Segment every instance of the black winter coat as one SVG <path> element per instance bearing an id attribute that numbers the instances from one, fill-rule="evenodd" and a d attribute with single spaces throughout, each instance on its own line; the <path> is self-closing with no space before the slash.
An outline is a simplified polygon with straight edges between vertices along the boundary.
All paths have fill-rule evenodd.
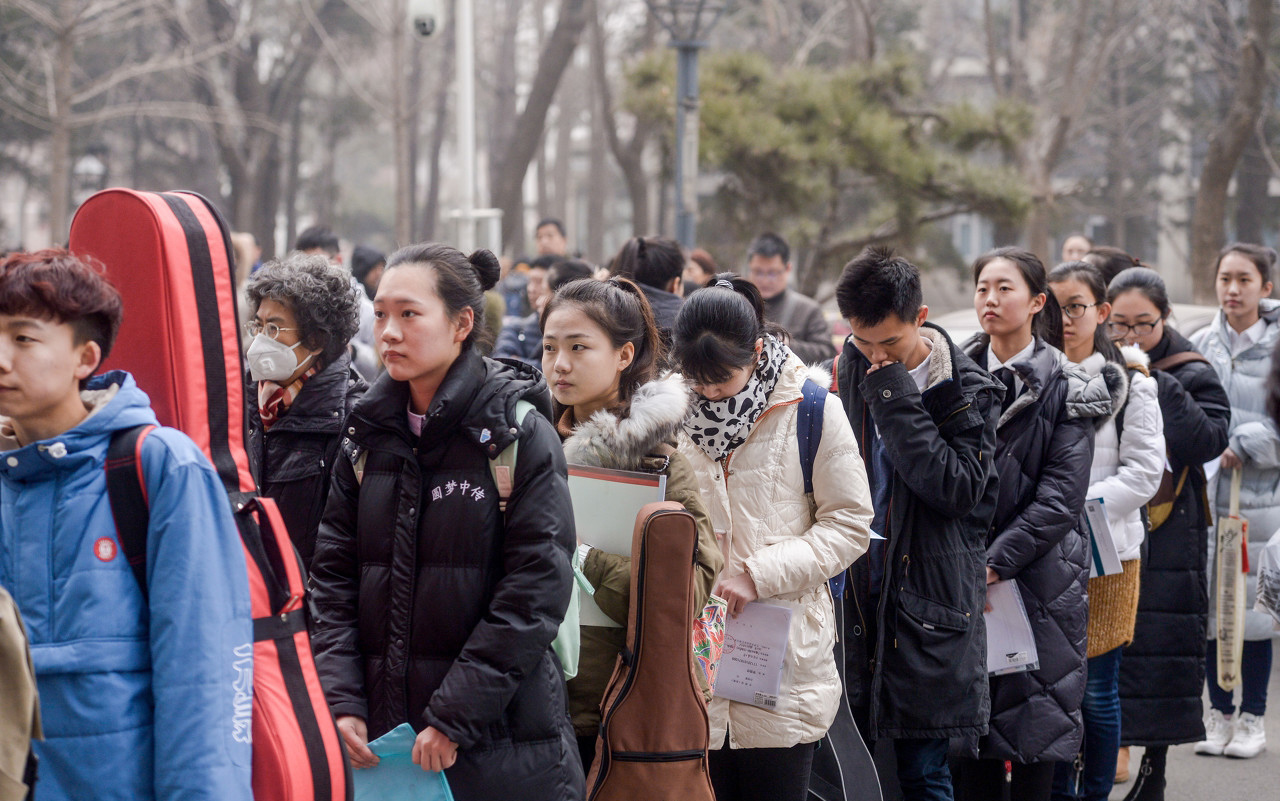
<path id="1" fill-rule="evenodd" d="M 876 425 L 895 469 L 887 518 L 884 574 L 878 607 L 869 608 L 870 569 L 866 558 L 853 563 L 846 599 L 845 636 L 849 665 L 847 689 L 852 707 L 868 710 L 870 739 L 976 737 L 987 732 L 990 710 L 984 620 L 986 546 L 998 485 L 992 467 L 1003 386 L 962 352 L 942 329 L 927 323 L 921 332 L 934 343 L 928 382 L 923 395 L 904 366 L 897 364 L 866 374 L 870 364 L 852 342 L 847 342 L 838 363 L 837 386 L 865 460 Z"/>
<path id="2" fill-rule="evenodd" d="M 1144 746 L 1176 745 L 1204 739 L 1202 696 L 1204 682 L 1207 614 L 1209 607 L 1206 570 L 1208 528 L 1203 463 L 1217 457 L 1227 447 L 1230 418 L 1230 401 L 1212 365 L 1195 361 L 1164 371 L 1155 371 L 1170 465 L 1175 479 L 1186 465 L 1192 468 L 1166 522 L 1146 538 L 1134 641 L 1123 651 L 1119 680 L 1123 743 Z M 1195 350 L 1188 340 L 1168 328 L 1164 337 L 1148 354 L 1153 363 L 1173 354 Z"/>
<path id="3" fill-rule="evenodd" d="M 332 467 L 339 455 L 345 422 L 356 402 L 368 390 L 368 385 L 354 368 L 345 350 L 340 357 L 308 379 L 288 410 L 264 433 L 258 409 L 258 383 L 249 379 L 246 385 L 247 427 L 247 447 L 251 470 L 260 493 L 275 500 L 287 529 L 306 569 L 310 569 L 317 533 L 327 500 Z"/>
<path id="4" fill-rule="evenodd" d="M 1060 351 L 1038 340 L 1030 359 L 1011 365 L 1025 384 L 1025 390 L 999 418 L 996 462 L 999 484 L 997 506 L 987 550 L 987 563 L 1002 580 L 1016 579 L 1035 637 L 1039 661 L 1038 670 L 991 677 L 991 729 L 979 744 L 980 756 L 1026 763 L 1073 760 L 1081 746 L 1083 728 L 1080 707 L 1085 688 L 1088 561 L 1083 512 L 1090 474 L 1096 419 L 1110 415 L 1111 399 L 1101 375 L 1092 381 L 1068 362 Z M 986 364 L 986 337 L 981 336 L 968 352 L 979 364 Z"/>
<path id="5" fill-rule="evenodd" d="M 313 564 L 316 663 L 333 713 L 365 718 L 371 741 L 407 720 L 416 731 L 432 725 L 459 746 L 457 763 L 445 772 L 459 801 L 514 797 L 555 800 L 582 798 L 584 777 L 569 717 L 561 667 L 550 647 L 569 603 L 572 578 L 571 553 L 576 541 L 562 446 L 548 418 L 550 403 L 545 384 L 531 368 L 495 362 L 468 350 L 453 364 L 431 404 L 421 436 L 412 437 L 407 420 L 409 387 L 383 374 L 356 407 L 347 426 L 346 456 L 338 462 Z M 505 521 L 488 462 L 518 438 L 520 447 Z M 515 426 L 515 406 L 523 397 L 540 409 Z"/>

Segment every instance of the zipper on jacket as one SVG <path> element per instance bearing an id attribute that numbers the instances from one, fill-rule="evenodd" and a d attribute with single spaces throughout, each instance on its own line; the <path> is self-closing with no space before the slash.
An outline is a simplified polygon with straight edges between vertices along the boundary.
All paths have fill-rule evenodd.
<path id="1" fill-rule="evenodd" d="M 706 752 L 699 749 L 691 750 L 663 752 L 649 752 L 619 751 L 610 753 L 613 760 L 627 762 L 642 762 L 665 763 L 683 761 L 688 761 L 701 758 Z"/>
<path id="2" fill-rule="evenodd" d="M 948 422 L 949 420 L 972 407 L 972 404 L 966 404 L 963 406 L 958 408 L 951 413 L 938 424 L 938 427 L 940 427 Z"/>

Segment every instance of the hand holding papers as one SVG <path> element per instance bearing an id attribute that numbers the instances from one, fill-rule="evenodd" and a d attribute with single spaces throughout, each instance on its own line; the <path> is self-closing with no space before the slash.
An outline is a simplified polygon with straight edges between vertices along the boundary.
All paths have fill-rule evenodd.
<path id="1" fill-rule="evenodd" d="M 646 504 L 665 500 L 666 475 L 569 465 L 568 480 L 578 540 L 607 553 L 630 556 L 636 515 Z M 619 628 L 624 627 L 604 613 L 585 592 L 581 601 L 580 625 Z"/>
<path id="2" fill-rule="evenodd" d="M 984 614 L 987 637 L 987 664 L 990 676 L 1038 669 L 1039 663 L 1034 636 L 1021 595 L 1014 579 L 987 584 L 987 610 Z"/>
<path id="3" fill-rule="evenodd" d="M 759 602 L 745 604 L 741 612 L 727 621 L 721 661 L 715 687 L 715 696 L 776 710 L 787 647 L 792 609 Z"/>
<path id="4" fill-rule="evenodd" d="M 444 773 L 427 771 L 412 762 L 411 754 L 417 734 L 407 722 L 370 743 L 369 748 L 381 759 L 376 767 L 353 771 L 354 801 L 454 801 Z"/>

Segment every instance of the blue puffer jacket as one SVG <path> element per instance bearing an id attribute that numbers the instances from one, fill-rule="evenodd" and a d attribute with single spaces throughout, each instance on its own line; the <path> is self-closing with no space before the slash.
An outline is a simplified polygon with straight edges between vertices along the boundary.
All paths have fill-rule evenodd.
<path id="1" fill-rule="evenodd" d="M 79 425 L 55 438 L 19 447 L 11 428 L 0 419 L 0 583 L 13 595 L 29 630 L 46 740 L 34 746 L 41 761 L 37 796 L 42 800 L 250 799 L 252 636 L 246 566 L 226 495 L 208 460 L 188 437 L 174 429 L 157 429 L 144 441 L 142 459 L 151 513 L 148 543 L 149 611 L 126 559 L 120 554 L 105 484 L 104 462 L 112 431 L 156 422 L 147 397 L 127 373 L 116 371 L 92 379 L 84 396 L 92 414 Z"/>

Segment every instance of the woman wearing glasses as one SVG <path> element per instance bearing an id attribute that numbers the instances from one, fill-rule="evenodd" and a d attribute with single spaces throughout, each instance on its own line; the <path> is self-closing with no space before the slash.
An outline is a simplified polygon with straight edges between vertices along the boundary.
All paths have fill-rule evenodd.
<path id="1" fill-rule="evenodd" d="M 1150 527 L 1133 642 L 1125 649 L 1120 667 L 1121 743 L 1145 747 L 1141 768 L 1127 801 L 1163 799 L 1167 746 L 1203 740 L 1202 699 L 1208 600 L 1206 581 L 1207 508 L 1202 464 L 1219 455 L 1226 446 L 1230 409 L 1228 398 L 1214 370 L 1185 338 L 1166 324 L 1171 308 L 1161 275 L 1148 268 L 1136 267 L 1122 271 L 1108 286 L 1107 299 L 1112 306 L 1108 326 L 1112 340 L 1140 347 L 1150 359 L 1152 376 L 1156 378 L 1167 451 L 1165 476 L 1149 507 Z"/>
<path id="2" fill-rule="evenodd" d="M 338 452 L 346 417 L 367 386 L 352 365 L 348 345 L 359 326 L 359 297 L 344 267 L 331 264 L 326 256 L 297 254 L 266 264 L 253 275 L 245 288 L 252 316 L 245 329 L 252 338 L 246 354 L 249 375 L 246 396 L 248 428 L 247 441 L 251 467 L 260 493 L 274 499 L 305 567 L 309 570 L 318 527 L 326 504 L 331 467 Z"/>
<path id="3" fill-rule="evenodd" d="M 1121 733 L 1118 679 L 1122 647 L 1132 641 L 1139 594 L 1140 552 L 1146 531 L 1140 511 L 1158 489 L 1164 469 L 1165 447 L 1156 381 L 1148 375 L 1148 356 L 1138 347 L 1118 348 L 1107 336 L 1106 321 L 1111 310 L 1102 273 L 1086 261 L 1073 261 L 1057 266 L 1048 276 L 1050 287 L 1062 308 L 1066 357 L 1091 376 L 1102 375 L 1111 394 L 1112 413 L 1097 429 L 1086 497 L 1102 499 L 1109 528 L 1124 572 L 1088 579 L 1087 665 L 1085 694 L 1081 707 L 1084 725 L 1084 743 L 1078 760 L 1059 762 L 1055 770 L 1053 798 L 1105 801 L 1112 790 Z"/>

